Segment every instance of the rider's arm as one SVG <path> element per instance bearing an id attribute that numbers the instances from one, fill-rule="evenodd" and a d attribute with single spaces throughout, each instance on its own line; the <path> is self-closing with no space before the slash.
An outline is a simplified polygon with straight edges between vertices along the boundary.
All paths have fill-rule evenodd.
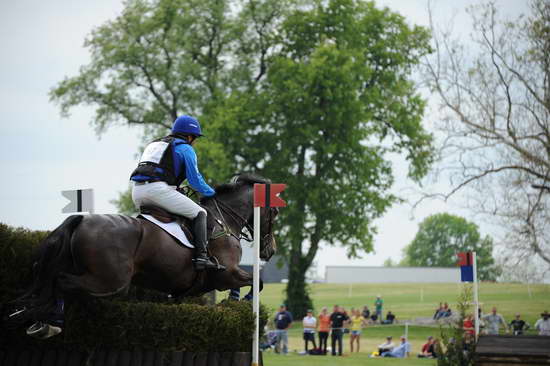
<path id="1" fill-rule="evenodd" d="M 185 164 L 186 173 L 186 177 L 191 187 L 200 193 L 204 196 L 212 196 L 215 194 L 215 190 L 206 183 L 203 178 L 198 169 L 197 158 L 194 149 L 189 145 L 182 145 L 184 144 L 178 146 L 178 150 L 182 153 Z"/>

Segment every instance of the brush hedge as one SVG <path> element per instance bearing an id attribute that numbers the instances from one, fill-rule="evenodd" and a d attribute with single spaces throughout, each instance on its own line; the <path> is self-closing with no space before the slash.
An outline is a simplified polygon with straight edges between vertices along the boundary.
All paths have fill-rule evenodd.
<path id="1" fill-rule="evenodd" d="M 0 348 L 23 344 L 41 347 L 61 345 L 77 349 L 87 350 L 99 347 L 105 347 L 117 349 L 130 349 L 139 348 L 163 351 L 222 352 L 245 352 L 250 350 L 254 325 L 254 319 L 250 302 L 225 301 L 216 305 L 201 305 L 202 299 L 184 299 L 180 302 L 170 298 L 166 294 L 140 289 L 132 288 L 129 298 L 95 299 L 66 303 L 65 314 L 65 327 L 63 333 L 47 341 L 35 341 L 25 335 L 24 329 L 9 330 L 0 334 Z M 33 252 L 48 233 L 10 227 L 0 223 L 0 303 L 4 304 L 22 294 L 32 281 Z M 261 330 L 267 321 L 267 313 L 262 306 L 260 324 Z"/>

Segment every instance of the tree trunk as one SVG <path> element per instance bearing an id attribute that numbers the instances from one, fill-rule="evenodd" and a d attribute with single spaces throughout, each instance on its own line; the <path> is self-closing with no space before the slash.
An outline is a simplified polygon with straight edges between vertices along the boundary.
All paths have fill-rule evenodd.
<path id="1" fill-rule="evenodd" d="M 289 281 L 286 290 L 287 295 L 286 304 L 288 309 L 292 314 L 295 320 L 303 318 L 306 314 L 307 310 L 312 308 L 312 301 L 309 295 L 305 275 L 308 268 L 303 265 L 303 259 L 301 257 L 292 256 L 289 268 Z"/>

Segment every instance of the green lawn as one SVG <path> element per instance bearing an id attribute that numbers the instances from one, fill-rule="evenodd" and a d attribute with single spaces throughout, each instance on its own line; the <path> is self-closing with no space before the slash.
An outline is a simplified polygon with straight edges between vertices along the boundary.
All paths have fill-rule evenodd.
<path id="1" fill-rule="evenodd" d="M 303 356 L 298 354 L 303 348 L 301 321 L 295 321 L 289 333 L 290 354 L 286 356 L 278 355 L 270 351 L 264 352 L 264 360 L 266 366 L 298 365 L 317 366 L 328 365 L 349 366 L 369 364 L 376 365 L 436 365 L 435 360 L 419 359 L 415 357 L 428 335 L 439 337 L 439 327 L 409 326 L 408 333 L 412 348 L 412 356 L 405 360 L 368 358 L 369 354 L 381 343 L 387 335 L 392 335 L 396 342 L 405 331 L 404 320 L 422 317 L 431 317 L 439 302 L 448 302 L 452 309 L 456 309 L 456 303 L 463 284 L 416 284 L 355 284 L 351 285 L 315 284 L 310 285 L 311 296 L 313 300 L 316 315 L 324 305 L 331 309 L 335 303 L 349 309 L 353 307 L 360 308 L 367 304 L 372 310 L 376 295 L 380 294 L 384 300 L 384 312 L 390 310 L 395 313 L 401 324 L 393 326 L 370 326 L 363 330 L 361 338 L 361 348 L 359 353 L 349 354 L 349 335 L 344 336 L 344 356 Z M 488 312 L 495 305 L 508 323 L 518 311 L 526 321 L 533 325 L 543 310 L 550 310 L 550 285 L 501 284 L 495 283 L 482 283 L 479 287 L 479 296 L 484 312 Z M 284 299 L 284 284 L 266 284 L 261 295 L 261 302 L 269 307 L 274 314 Z M 218 301 L 224 298 L 227 293 L 219 293 Z"/>

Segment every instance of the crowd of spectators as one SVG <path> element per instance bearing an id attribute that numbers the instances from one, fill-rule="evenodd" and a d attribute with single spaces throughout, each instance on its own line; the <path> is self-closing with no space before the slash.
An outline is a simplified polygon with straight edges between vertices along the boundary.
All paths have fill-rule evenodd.
<path id="1" fill-rule="evenodd" d="M 334 356 L 342 356 L 344 351 L 344 334 L 349 333 L 350 352 L 359 352 L 361 335 L 363 329 L 369 324 L 393 324 L 396 318 L 392 311 L 387 311 L 386 320 L 382 320 L 383 314 L 383 300 L 379 294 L 374 303 L 375 312 L 371 313 L 368 306 L 364 306 L 362 310 L 353 308 L 349 311 L 338 305 L 334 305 L 331 314 L 325 306 L 316 318 L 311 308 L 302 320 L 304 347 L 302 354 L 317 354 L 326 355 L 328 350 Z M 516 314 L 514 319 L 507 323 L 502 315 L 497 312 L 497 308 L 493 307 L 490 313 L 484 314 L 480 310 L 478 318 L 481 334 L 498 335 L 502 328 L 507 334 L 522 335 L 531 325 L 522 319 L 520 314 Z M 288 354 L 288 330 L 293 322 L 293 316 L 282 303 L 274 319 L 275 330 L 268 332 L 268 342 L 264 344 L 264 348 L 274 348 L 276 353 Z M 401 358 L 408 357 L 411 352 L 411 346 L 405 336 L 401 336 L 399 344 L 395 345 L 390 335 L 376 350 L 371 353 L 371 357 L 388 357 Z M 438 340 L 430 335 L 418 355 L 419 358 L 436 358 Z M 534 326 L 539 335 L 550 335 L 550 313 L 544 311 Z M 463 321 L 464 339 L 473 341 L 475 334 L 475 323 L 473 314 L 468 314 Z M 432 319 L 439 319 L 451 316 L 451 310 L 447 303 L 440 303 Z M 327 347 L 330 334 L 330 349 Z M 316 334 L 318 338 L 318 344 L 316 340 Z"/>

